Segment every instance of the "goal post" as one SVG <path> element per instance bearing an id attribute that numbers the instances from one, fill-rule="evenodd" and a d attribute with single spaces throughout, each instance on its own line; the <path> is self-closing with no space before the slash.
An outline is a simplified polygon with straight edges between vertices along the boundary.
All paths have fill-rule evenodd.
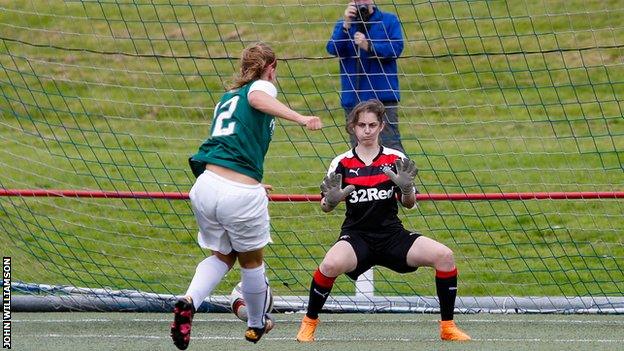
<path id="1" fill-rule="evenodd" d="M 26 307 L 42 303 L 66 310 L 154 310 L 185 291 L 197 263 L 209 253 L 196 245 L 197 228 L 186 195 L 194 180 L 186 161 L 208 135 L 214 107 L 235 72 L 240 51 L 250 42 L 264 40 L 277 51 L 279 99 L 299 112 L 321 116 L 325 127 L 317 134 L 290 123 L 278 120 L 265 166 L 265 181 L 276 189 L 269 206 L 273 244 L 266 248 L 267 273 L 280 310 L 304 309 L 312 274 L 337 237 L 345 213 L 342 205 L 327 215 L 318 206 L 319 185 L 331 159 L 349 148 L 341 102 L 339 61 L 324 50 L 335 21 L 341 17 L 346 3 L 326 0 L 210 1 L 13 1 L 0 4 L 0 238 L 3 256 L 12 257 L 14 296 Z M 399 211 L 406 227 L 442 242 L 453 250 L 459 271 L 458 311 L 621 313 L 624 302 L 624 118 L 623 7 L 616 3 L 572 1 L 446 1 L 412 2 L 393 0 L 376 2 L 380 10 L 395 13 L 401 22 L 405 50 L 398 59 L 400 88 L 399 126 L 406 153 L 418 165 L 419 208 Z M 405 276 L 377 266 L 371 276 L 363 276 L 358 283 L 339 277 L 326 307 L 333 311 L 436 312 L 434 272 L 426 267 Z M 217 310 L 240 277 L 236 269 L 226 275 L 206 309 Z"/>

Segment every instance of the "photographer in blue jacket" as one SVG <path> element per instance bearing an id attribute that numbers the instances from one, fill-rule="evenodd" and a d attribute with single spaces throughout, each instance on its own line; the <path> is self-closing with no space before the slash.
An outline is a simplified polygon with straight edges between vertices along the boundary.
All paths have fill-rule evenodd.
<path id="1" fill-rule="evenodd" d="M 405 152 L 401 142 L 398 121 L 398 106 L 400 99 L 399 85 L 397 71 L 397 58 L 401 55 L 404 45 L 400 21 L 395 14 L 383 12 L 375 5 L 373 0 L 357 0 L 349 2 L 344 12 L 343 19 L 338 20 L 326 47 L 329 54 L 337 56 L 340 60 L 341 94 L 341 104 L 345 111 L 346 117 L 359 102 L 375 99 L 382 101 L 386 110 L 385 127 L 380 136 L 382 145 Z M 351 145 L 356 146 L 355 139 L 351 135 Z"/>

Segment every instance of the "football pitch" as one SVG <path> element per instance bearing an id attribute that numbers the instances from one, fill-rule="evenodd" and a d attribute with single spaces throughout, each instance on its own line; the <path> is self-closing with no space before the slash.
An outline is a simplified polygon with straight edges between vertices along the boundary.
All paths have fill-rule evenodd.
<path id="1" fill-rule="evenodd" d="M 276 314 L 277 326 L 256 345 L 250 344 L 243 339 L 245 325 L 231 314 L 196 314 L 189 350 L 334 350 L 529 350 L 621 350 L 624 342 L 624 317 L 615 315 L 582 315 L 482 314 L 460 315 L 456 317 L 458 324 L 473 337 L 474 341 L 458 343 L 440 341 L 437 334 L 437 315 L 429 314 L 326 314 L 321 316 L 321 323 L 317 331 L 317 342 L 310 344 L 300 344 L 294 340 L 302 314 Z M 171 314 L 153 313 L 13 313 L 12 347 L 16 350 L 176 350 L 168 336 Z"/>

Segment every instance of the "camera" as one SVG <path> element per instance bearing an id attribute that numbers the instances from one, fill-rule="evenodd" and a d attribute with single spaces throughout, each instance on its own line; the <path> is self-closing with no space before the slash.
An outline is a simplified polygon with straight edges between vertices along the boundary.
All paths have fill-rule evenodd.
<path id="1" fill-rule="evenodd" d="M 356 6 L 356 12 L 355 16 L 353 20 L 359 22 L 367 22 L 370 18 L 371 14 L 369 11 L 368 5 L 364 4 L 361 4 Z"/>

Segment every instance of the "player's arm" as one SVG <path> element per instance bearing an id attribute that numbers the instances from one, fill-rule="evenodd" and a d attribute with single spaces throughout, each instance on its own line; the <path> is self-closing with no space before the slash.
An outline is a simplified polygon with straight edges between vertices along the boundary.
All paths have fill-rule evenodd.
<path id="1" fill-rule="evenodd" d="M 292 121 L 304 126 L 310 130 L 317 130 L 322 128 L 322 123 L 319 117 L 315 116 L 305 116 L 291 109 L 287 106 L 268 93 L 262 90 L 253 90 L 248 95 L 249 104 L 256 109 L 270 115 Z M 275 90 L 275 96 L 278 94 Z"/>
<path id="2" fill-rule="evenodd" d="M 326 176 L 321 184 L 322 197 L 320 202 L 321 208 L 324 212 L 330 212 L 352 192 L 356 189 L 354 185 L 348 185 L 344 188 L 342 188 L 342 174 L 337 174 L 333 172 Z"/>
<path id="3" fill-rule="evenodd" d="M 418 172 L 414 162 L 406 158 L 406 159 L 399 158 L 395 161 L 396 173 L 389 169 L 384 170 L 384 172 L 399 188 L 401 192 L 401 197 L 400 201 L 403 206 L 407 208 L 413 208 L 416 203 L 416 189 L 414 185 L 414 179 Z"/>

